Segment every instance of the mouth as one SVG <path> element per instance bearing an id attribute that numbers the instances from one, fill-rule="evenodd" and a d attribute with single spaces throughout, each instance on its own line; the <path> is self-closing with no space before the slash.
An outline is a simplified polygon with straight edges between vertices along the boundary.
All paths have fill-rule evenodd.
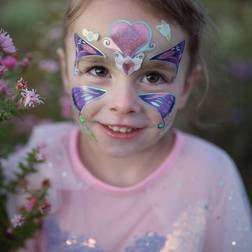
<path id="1" fill-rule="evenodd" d="M 144 128 L 138 128 L 129 126 L 121 125 L 112 125 L 100 124 L 105 131 L 107 135 L 108 135 L 113 138 L 122 139 L 131 139 L 137 136 Z"/>

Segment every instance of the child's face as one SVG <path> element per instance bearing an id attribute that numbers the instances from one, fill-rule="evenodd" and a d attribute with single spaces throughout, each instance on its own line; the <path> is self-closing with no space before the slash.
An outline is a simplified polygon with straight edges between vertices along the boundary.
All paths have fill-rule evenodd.
<path id="1" fill-rule="evenodd" d="M 100 0 L 92 0 L 86 9 L 74 22 L 70 29 L 66 45 L 66 53 L 65 62 L 67 71 L 63 73 L 66 89 L 75 98 L 76 111 L 75 116 L 78 121 L 81 114 L 85 117 L 87 130 L 96 136 L 95 145 L 111 156 L 120 157 L 133 155 L 156 146 L 167 133 L 175 117 L 177 110 L 183 107 L 190 90 L 190 82 L 186 74 L 189 62 L 187 43 L 187 36 L 180 27 L 169 21 L 166 17 L 143 6 L 139 5 L 139 1 L 111 0 L 106 1 Z M 168 56 L 168 61 L 160 60 L 155 60 L 160 53 L 173 49 L 185 41 L 185 48 L 182 54 Z M 89 43 L 78 47 L 83 40 Z M 162 20 L 166 20 L 164 24 L 160 26 Z M 88 30 L 92 36 L 87 36 Z M 156 45 L 152 49 L 152 42 Z M 173 62 L 175 57 L 177 65 Z M 110 40 L 110 45 L 105 43 Z M 169 29 L 168 23 L 171 29 L 171 35 Z M 89 99 L 83 98 L 83 94 Z M 181 61 L 177 58 L 182 56 Z M 160 30 L 164 30 L 163 35 Z"/>

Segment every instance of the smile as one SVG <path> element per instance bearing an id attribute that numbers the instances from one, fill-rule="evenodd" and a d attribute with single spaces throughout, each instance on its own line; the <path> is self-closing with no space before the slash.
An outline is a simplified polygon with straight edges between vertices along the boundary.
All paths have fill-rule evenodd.
<path id="1" fill-rule="evenodd" d="M 113 138 L 118 139 L 128 139 L 128 140 L 133 138 L 137 136 L 144 128 L 139 128 L 122 125 L 109 125 L 101 124 L 102 127 L 105 131 L 107 135 Z"/>
<path id="2" fill-rule="evenodd" d="M 111 125 L 107 125 L 107 127 L 111 129 L 113 132 L 128 133 L 129 133 L 135 130 L 137 128 L 123 127 Z"/>

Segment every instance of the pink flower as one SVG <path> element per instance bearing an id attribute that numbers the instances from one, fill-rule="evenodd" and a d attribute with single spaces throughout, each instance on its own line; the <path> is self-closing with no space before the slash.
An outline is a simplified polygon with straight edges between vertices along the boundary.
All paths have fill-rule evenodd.
<path id="1" fill-rule="evenodd" d="M 62 95 L 60 98 L 60 99 L 61 115 L 65 118 L 70 118 L 72 113 L 71 106 L 71 100 L 68 95 L 64 94 L 66 95 Z"/>
<path id="2" fill-rule="evenodd" d="M 53 60 L 49 60 L 45 59 L 43 60 L 41 60 L 39 64 L 40 71 L 41 70 L 45 71 L 49 73 L 54 73 L 58 71 L 59 70 L 59 66 L 57 62 Z"/>
<path id="3" fill-rule="evenodd" d="M 15 53 L 16 51 L 16 49 L 13 43 L 12 39 L 8 33 L 1 29 L 0 32 L 0 49 L 1 49 L 6 53 Z"/>
<path id="4" fill-rule="evenodd" d="M 10 90 L 6 82 L 5 81 L 0 79 L 0 94 L 7 95 L 9 95 L 10 91 Z"/>
<path id="5" fill-rule="evenodd" d="M 21 90 L 29 88 L 28 87 L 28 82 L 26 81 L 21 77 L 17 82 L 16 87 L 17 90 Z"/>
<path id="6" fill-rule="evenodd" d="M 11 56 L 8 56 L 4 58 L 0 61 L 1 64 L 5 66 L 8 70 L 10 70 L 14 69 L 17 63 L 17 61 L 15 57 Z"/>
<path id="7" fill-rule="evenodd" d="M 35 205 L 36 205 L 37 201 L 38 200 L 34 197 L 29 197 L 28 199 L 27 197 L 26 203 L 25 201 L 24 208 L 29 212 L 31 212 Z"/>
<path id="8" fill-rule="evenodd" d="M 7 68 L 3 65 L 0 63 L 0 77 L 2 77 L 5 73 L 7 70 Z"/>
<path id="9" fill-rule="evenodd" d="M 37 93 L 35 89 L 30 90 L 28 89 L 23 89 L 21 92 L 21 97 L 22 95 L 21 102 L 22 103 L 24 107 L 34 107 L 40 104 L 44 103 L 41 99 L 40 95 L 38 94 Z"/>
<path id="10" fill-rule="evenodd" d="M 43 214 L 48 214 L 50 212 L 51 208 L 51 206 L 47 199 L 45 199 L 45 201 L 40 205 L 39 209 L 42 215 Z"/>
<path id="11" fill-rule="evenodd" d="M 24 221 L 24 217 L 20 214 L 18 214 L 14 216 L 11 220 L 11 222 L 14 228 L 18 227 L 23 225 Z"/>
<path id="12" fill-rule="evenodd" d="M 53 27 L 48 33 L 48 38 L 53 41 L 58 40 L 62 37 L 62 29 L 59 27 Z"/>

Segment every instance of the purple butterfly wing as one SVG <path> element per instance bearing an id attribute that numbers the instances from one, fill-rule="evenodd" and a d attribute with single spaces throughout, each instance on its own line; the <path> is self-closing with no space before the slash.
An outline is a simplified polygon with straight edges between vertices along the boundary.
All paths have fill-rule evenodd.
<path id="1" fill-rule="evenodd" d="M 72 88 L 72 96 L 73 102 L 76 108 L 80 111 L 84 108 L 84 106 L 88 104 L 91 101 L 101 96 L 106 93 L 106 91 L 98 88 L 95 88 L 82 86 L 80 87 L 76 87 Z"/>
<path id="2" fill-rule="evenodd" d="M 141 95 L 139 96 L 143 101 L 156 108 L 159 112 L 163 120 L 167 115 L 169 115 L 170 114 L 174 106 L 175 102 L 176 99 L 174 95 L 168 94 L 163 95 L 161 94 L 144 94 L 146 95 Z"/>
<path id="3" fill-rule="evenodd" d="M 182 55 L 184 51 L 185 45 L 185 41 L 182 41 L 170 49 L 163 52 L 157 55 L 156 55 L 149 60 L 155 60 L 164 61 L 168 63 L 172 63 L 175 64 L 177 71 L 178 71 L 179 64 L 182 58 Z"/>
<path id="4" fill-rule="evenodd" d="M 78 35 L 78 34 L 75 33 L 74 35 L 74 39 L 76 48 L 76 61 L 79 61 L 82 57 L 89 56 L 104 56 L 104 54 L 89 43 Z"/>

